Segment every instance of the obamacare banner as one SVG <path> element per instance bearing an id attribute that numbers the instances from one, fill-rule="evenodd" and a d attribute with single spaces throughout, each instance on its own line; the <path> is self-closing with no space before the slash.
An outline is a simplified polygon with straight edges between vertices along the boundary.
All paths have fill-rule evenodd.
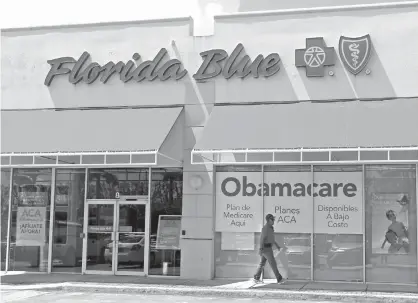
<path id="1" fill-rule="evenodd" d="M 264 172 L 264 184 L 262 185 L 262 174 L 258 172 L 218 172 L 216 176 L 216 232 L 260 232 L 266 214 L 271 213 L 276 216 L 275 231 L 283 233 L 305 233 L 346 234 L 362 234 L 363 204 L 362 172 L 315 172 L 312 180 L 312 172 Z"/>

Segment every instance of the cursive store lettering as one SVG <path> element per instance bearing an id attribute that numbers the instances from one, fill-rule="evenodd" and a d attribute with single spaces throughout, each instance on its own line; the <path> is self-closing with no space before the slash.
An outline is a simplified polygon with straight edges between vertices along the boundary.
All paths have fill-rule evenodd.
<path id="1" fill-rule="evenodd" d="M 56 76 L 68 75 L 68 79 L 70 83 L 75 84 L 82 82 L 87 84 L 91 84 L 98 80 L 105 84 L 114 74 L 118 74 L 121 81 L 125 83 L 131 81 L 141 82 L 145 80 L 150 81 L 157 79 L 163 81 L 170 80 L 181 80 L 188 72 L 183 66 L 182 62 L 177 59 L 164 60 L 168 53 L 166 49 L 162 48 L 158 53 L 153 60 L 149 60 L 141 62 L 141 56 L 136 52 L 132 57 L 132 59 L 125 63 L 121 61 L 115 63 L 111 61 L 103 65 L 96 62 L 87 63 L 90 57 L 90 53 L 84 52 L 77 61 L 74 57 L 61 57 L 47 61 L 50 66 L 50 69 L 45 79 L 44 84 L 49 87 Z M 264 77 L 267 78 L 276 74 L 280 69 L 280 56 L 276 53 L 271 53 L 265 57 L 260 54 L 252 61 L 250 57 L 245 54 L 244 47 L 240 42 L 235 48 L 230 55 L 224 49 L 214 49 L 205 51 L 200 54 L 203 59 L 202 63 L 193 77 L 197 81 L 204 81 L 216 77 L 220 75 L 226 79 L 230 79 L 234 76 L 243 79 L 250 75 L 254 78 Z"/>
<path id="2" fill-rule="evenodd" d="M 216 49 L 205 51 L 200 54 L 204 60 L 197 73 L 193 75 L 194 79 L 198 81 L 203 81 L 217 76 L 221 74 L 226 79 L 228 79 L 235 75 L 239 78 L 244 78 L 251 74 L 254 78 L 258 78 L 260 76 L 269 77 L 277 73 L 280 69 L 280 58 L 277 53 L 273 53 L 264 58 L 264 55 L 258 55 L 253 62 L 248 55 L 244 55 L 240 60 L 239 58 L 245 48 L 239 43 L 229 57 L 228 54 L 224 49 Z M 225 61 L 223 67 L 221 63 Z"/>
<path id="3" fill-rule="evenodd" d="M 143 80 L 152 81 L 156 79 L 163 81 L 171 79 L 178 80 L 182 78 L 187 74 L 187 70 L 184 69 L 181 62 L 176 59 L 171 59 L 162 64 L 163 59 L 167 54 L 167 50 L 162 48 L 152 61 L 148 60 L 137 64 L 141 58 L 140 54 L 135 53 L 127 63 L 120 61 L 116 64 L 111 61 L 102 66 L 96 62 L 92 62 L 83 68 L 90 56 L 89 52 L 84 52 L 77 61 L 71 57 L 62 57 L 47 61 L 51 66 L 44 83 L 48 87 L 56 76 L 69 74 L 69 83 L 76 84 L 82 81 L 88 84 L 95 82 L 100 77 L 100 82 L 105 83 L 115 74 L 119 74 L 121 81 L 125 83 L 133 80 L 137 82 L 142 82 Z M 66 65 L 73 65 L 72 68 L 64 66 Z"/>

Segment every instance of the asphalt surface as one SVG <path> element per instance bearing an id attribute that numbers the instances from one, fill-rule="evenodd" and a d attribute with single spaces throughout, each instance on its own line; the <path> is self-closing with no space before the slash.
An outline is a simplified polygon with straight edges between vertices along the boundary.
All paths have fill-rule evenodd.
<path id="1" fill-rule="evenodd" d="M 84 292 L 51 292 L 27 290 L 21 291 L 1 291 L 1 302 L 3 303 L 10 302 L 19 303 L 36 301 L 38 303 L 45 303 L 49 302 L 60 303 L 79 303 L 84 302 L 99 303 L 121 302 L 128 303 L 158 303 L 162 302 L 179 303 L 230 303 L 234 302 L 241 303 L 302 303 L 306 303 L 306 301 L 285 300 L 275 299 L 245 298 L 235 298 L 202 297 L 182 296 L 156 295 L 124 294 L 94 293 Z M 339 301 L 313 301 L 316 302 L 320 302 L 335 303 Z"/>

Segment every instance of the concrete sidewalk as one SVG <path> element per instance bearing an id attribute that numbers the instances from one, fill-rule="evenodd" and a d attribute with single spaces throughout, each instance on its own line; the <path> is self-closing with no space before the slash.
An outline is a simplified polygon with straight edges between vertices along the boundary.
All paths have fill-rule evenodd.
<path id="1" fill-rule="evenodd" d="M 250 280 L 234 280 L 220 279 L 200 281 L 196 280 L 186 280 L 178 278 L 168 278 L 164 277 L 158 278 L 126 276 L 110 276 L 67 274 L 42 274 L 16 273 L 10 272 L 1 276 L 2 290 L 24 290 L 33 289 L 71 291 L 117 292 L 132 293 L 159 294 L 205 296 L 276 298 L 298 300 L 335 300 L 349 302 L 365 299 L 369 302 L 418 302 L 418 287 L 414 286 L 373 285 L 361 284 L 288 281 L 284 284 L 278 285 L 272 280 L 267 280 L 262 284 L 254 285 Z"/>

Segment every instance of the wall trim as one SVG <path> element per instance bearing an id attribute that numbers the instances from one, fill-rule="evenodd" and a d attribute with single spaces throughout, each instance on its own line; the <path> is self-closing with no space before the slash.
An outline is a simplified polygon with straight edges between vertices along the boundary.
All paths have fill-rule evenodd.
<path id="1" fill-rule="evenodd" d="M 189 24 L 193 30 L 194 19 L 190 16 L 182 16 L 184 17 L 162 18 L 151 19 L 133 20 L 123 21 L 101 22 L 90 23 L 70 24 L 57 25 L 37 26 L 33 26 L 10 28 L 2 28 L 0 33 L 16 33 L 20 31 L 32 31 L 49 30 L 72 29 L 79 29 L 97 27 L 103 27 L 126 26 L 130 26 L 145 25 L 159 23 L 178 22 L 182 22 L 189 23 Z"/>
<path id="2" fill-rule="evenodd" d="M 418 8 L 418 1 L 405 1 L 403 2 L 390 2 L 386 3 L 366 4 L 351 5 L 335 6 L 331 6 L 311 8 L 285 9 L 264 11 L 244 12 L 216 15 L 214 17 L 215 21 L 228 20 L 243 18 L 254 17 L 263 17 L 279 15 L 305 14 L 316 13 L 330 13 L 334 12 L 368 10 L 380 9 L 407 8 L 414 7 Z"/>

